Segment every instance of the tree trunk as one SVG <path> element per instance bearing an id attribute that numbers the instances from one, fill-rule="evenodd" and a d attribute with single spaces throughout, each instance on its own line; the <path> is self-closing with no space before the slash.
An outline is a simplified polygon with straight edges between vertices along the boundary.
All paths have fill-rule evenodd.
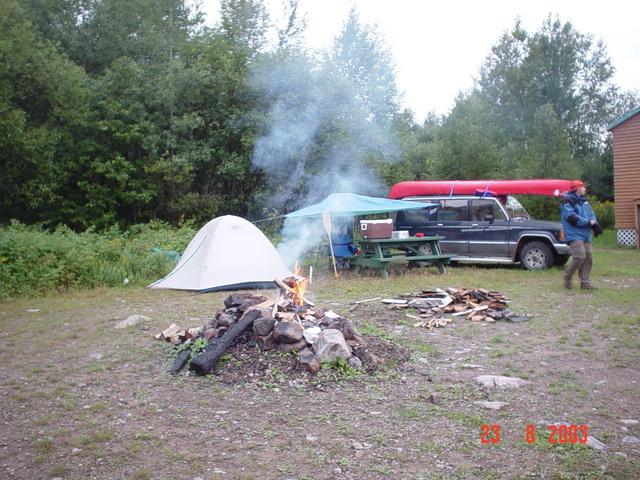
<path id="1" fill-rule="evenodd" d="M 200 375 L 204 375 L 208 374 L 225 352 L 244 331 L 252 325 L 254 321 L 261 316 L 261 312 L 255 308 L 246 312 L 237 323 L 233 324 L 221 338 L 217 338 L 210 342 L 202 353 L 195 358 L 190 364 L 190 369 Z"/>

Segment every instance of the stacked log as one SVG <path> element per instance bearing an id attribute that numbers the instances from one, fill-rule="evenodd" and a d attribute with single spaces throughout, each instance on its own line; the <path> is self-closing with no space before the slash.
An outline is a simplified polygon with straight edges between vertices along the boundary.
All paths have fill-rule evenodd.
<path id="1" fill-rule="evenodd" d="M 499 319 L 506 319 L 513 316 L 514 312 L 509 309 L 509 301 L 504 293 L 481 288 L 458 288 L 451 287 L 443 289 L 423 290 L 418 292 L 399 296 L 399 298 L 391 299 L 383 299 L 382 301 L 390 305 L 390 309 L 399 310 L 413 308 L 418 314 L 407 314 L 407 317 L 418 320 L 413 326 L 430 329 L 447 326 L 455 317 L 463 317 L 475 322 L 494 322 Z"/>

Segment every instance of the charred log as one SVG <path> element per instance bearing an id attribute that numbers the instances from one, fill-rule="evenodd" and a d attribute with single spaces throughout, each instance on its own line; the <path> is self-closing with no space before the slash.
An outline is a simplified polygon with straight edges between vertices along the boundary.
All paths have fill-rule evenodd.
<path id="1" fill-rule="evenodd" d="M 215 338 L 205 347 L 205 351 L 198 355 L 190 364 L 191 370 L 200 375 L 204 375 L 208 374 L 223 355 L 228 348 L 233 345 L 237 338 L 247 329 L 252 326 L 254 321 L 261 316 L 260 310 L 248 310 L 238 322 L 234 324 L 219 338 Z"/>
<path id="2" fill-rule="evenodd" d="M 171 374 L 176 374 L 185 366 L 189 359 L 191 353 L 192 352 L 188 349 L 182 351 L 178 354 L 170 371 Z"/>

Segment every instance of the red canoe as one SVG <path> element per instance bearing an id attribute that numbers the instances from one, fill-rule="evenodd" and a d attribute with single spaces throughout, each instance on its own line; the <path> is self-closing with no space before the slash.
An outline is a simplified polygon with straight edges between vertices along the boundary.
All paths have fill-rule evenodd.
<path id="1" fill-rule="evenodd" d="M 387 197 L 394 199 L 400 199 L 412 196 L 435 195 L 474 195 L 486 192 L 492 195 L 524 194 L 552 196 L 559 197 L 569 191 L 571 181 L 558 179 L 530 179 L 526 180 L 486 180 L 408 181 L 398 183 L 392 186 Z"/>

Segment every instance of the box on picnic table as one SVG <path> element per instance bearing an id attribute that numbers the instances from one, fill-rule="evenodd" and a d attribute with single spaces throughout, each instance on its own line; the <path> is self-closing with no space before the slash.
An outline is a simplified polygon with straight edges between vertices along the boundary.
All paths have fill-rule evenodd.
<path id="1" fill-rule="evenodd" d="M 386 219 L 384 220 L 361 220 L 360 223 L 361 238 L 374 239 L 378 239 L 391 238 L 393 227 L 393 219 Z"/>

